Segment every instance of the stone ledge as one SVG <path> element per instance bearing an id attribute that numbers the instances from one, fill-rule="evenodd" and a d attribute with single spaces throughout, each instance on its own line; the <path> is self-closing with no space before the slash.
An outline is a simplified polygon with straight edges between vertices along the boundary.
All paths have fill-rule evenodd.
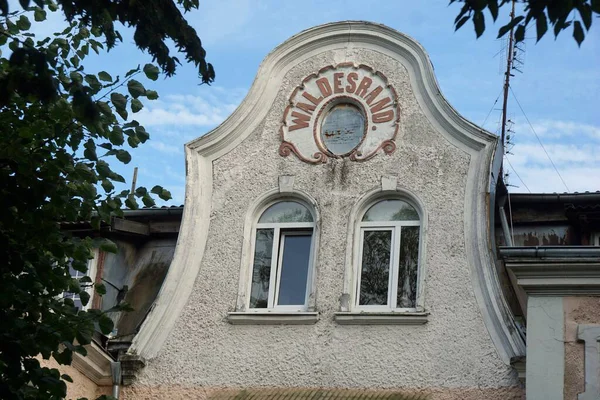
<path id="1" fill-rule="evenodd" d="M 359 313 L 355 312 L 336 312 L 334 318 L 337 323 L 341 325 L 421 325 L 427 323 L 429 313 L 423 312 L 401 312 L 369 313 L 363 312 Z"/>
<path id="2" fill-rule="evenodd" d="M 227 319 L 230 324 L 237 325 L 308 325 L 316 323 L 319 319 L 318 312 L 229 312 Z"/>

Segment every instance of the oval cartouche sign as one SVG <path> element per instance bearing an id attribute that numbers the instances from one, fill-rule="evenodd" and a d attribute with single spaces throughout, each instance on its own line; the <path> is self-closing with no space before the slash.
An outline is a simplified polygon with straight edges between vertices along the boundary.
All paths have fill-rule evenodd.
<path id="1" fill-rule="evenodd" d="M 296 88 L 290 97 L 289 105 L 285 109 L 280 133 L 282 138 L 280 153 L 283 157 L 293 153 L 303 161 L 311 163 L 325 162 L 331 157 L 338 158 L 347 157 L 355 161 L 362 161 L 373 157 L 381 150 L 388 154 L 395 150 L 395 138 L 397 133 L 400 113 L 396 93 L 383 74 L 365 65 L 356 66 L 350 62 L 326 67 L 304 79 L 301 85 Z"/>

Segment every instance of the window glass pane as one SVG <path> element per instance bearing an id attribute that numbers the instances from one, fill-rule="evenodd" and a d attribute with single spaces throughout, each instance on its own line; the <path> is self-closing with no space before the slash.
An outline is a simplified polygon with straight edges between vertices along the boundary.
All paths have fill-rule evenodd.
<path id="1" fill-rule="evenodd" d="M 401 229 L 401 243 L 399 264 L 398 279 L 397 304 L 397 308 L 414 308 L 416 304 L 417 278 L 418 262 L 419 232 L 419 226 L 403 226 Z"/>
<path id="2" fill-rule="evenodd" d="M 313 222 L 313 218 L 309 210 L 300 203 L 292 201 L 283 201 L 275 204 L 270 207 L 263 213 L 258 222 L 261 223 L 275 223 L 298 222 Z"/>
<path id="3" fill-rule="evenodd" d="M 372 206 L 365 214 L 362 221 L 417 221 L 419 220 L 419 216 L 416 210 L 411 205 L 404 201 L 400 200 L 383 200 Z"/>
<path id="4" fill-rule="evenodd" d="M 312 238 L 312 234 L 284 234 L 282 235 L 283 245 L 283 252 L 280 279 L 278 305 L 305 305 L 306 291 L 310 258 L 310 250 Z"/>
<path id="5" fill-rule="evenodd" d="M 268 305 L 268 299 L 271 265 L 273 239 L 274 229 L 258 229 L 256 233 L 255 251 L 254 258 L 250 304 L 250 308 L 266 308 Z"/>
<path id="6" fill-rule="evenodd" d="M 364 231 L 361 277 L 359 303 L 361 305 L 386 305 L 388 298 L 388 288 L 390 263 L 391 231 Z"/>

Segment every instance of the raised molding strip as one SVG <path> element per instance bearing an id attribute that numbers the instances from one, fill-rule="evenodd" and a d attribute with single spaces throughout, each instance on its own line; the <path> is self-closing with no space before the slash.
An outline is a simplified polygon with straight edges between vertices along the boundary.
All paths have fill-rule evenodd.
<path id="1" fill-rule="evenodd" d="M 288 313 L 266 312 L 229 312 L 227 319 L 230 324 L 237 325 L 308 325 L 316 323 L 319 318 L 318 312 L 296 312 Z"/>
<path id="2" fill-rule="evenodd" d="M 578 394 L 578 400 L 595 400 L 600 399 L 600 381 L 599 377 L 600 361 L 599 351 L 600 329 L 600 325 L 578 324 L 577 338 L 585 342 L 585 392 Z"/>
<path id="3" fill-rule="evenodd" d="M 112 385 L 112 377 L 110 368 L 110 364 L 113 360 L 99 346 L 93 342 L 89 345 L 86 344 L 87 356 L 83 356 L 75 352 L 73 354 L 72 366 L 88 378 L 97 385 L 100 386 Z"/>
<path id="4" fill-rule="evenodd" d="M 335 321 L 341 325 L 422 325 L 427 322 L 429 313 L 396 313 L 392 312 L 386 313 L 364 313 L 342 312 L 337 312 L 335 315 Z"/>

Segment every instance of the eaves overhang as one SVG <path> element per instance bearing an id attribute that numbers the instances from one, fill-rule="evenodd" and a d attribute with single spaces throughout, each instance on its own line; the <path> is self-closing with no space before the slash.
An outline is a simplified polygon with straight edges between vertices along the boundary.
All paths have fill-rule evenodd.
<path id="1" fill-rule="evenodd" d="M 546 247 L 502 247 L 498 250 L 507 267 L 517 278 L 517 283 L 528 295 L 549 296 L 600 296 L 600 247 L 584 246 L 550 246 Z"/>

